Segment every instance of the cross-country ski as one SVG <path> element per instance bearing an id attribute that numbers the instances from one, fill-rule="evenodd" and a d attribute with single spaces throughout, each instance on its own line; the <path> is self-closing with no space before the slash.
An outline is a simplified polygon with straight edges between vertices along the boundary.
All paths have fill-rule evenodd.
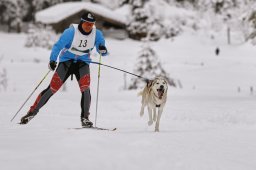
<path id="1" fill-rule="evenodd" d="M 116 128 L 109 128 L 95 127 L 80 127 L 78 128 L 67 128 L 70 130 L 84 130 L 84 129 L 88 130 L 86 129 L 91 130 L 102 130 L 111 131 L 115 131 L 118 129 Z"/>

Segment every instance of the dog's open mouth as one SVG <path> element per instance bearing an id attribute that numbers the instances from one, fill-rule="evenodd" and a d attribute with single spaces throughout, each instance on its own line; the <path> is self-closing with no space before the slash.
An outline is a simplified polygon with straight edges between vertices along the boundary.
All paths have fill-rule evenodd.
<path id="1" fill-rule="evenodd" d="M 161 89 L 157 89 L 159 99 L 163 99 L 162 98 L 164 94 L 164 88 L 159 88 Z"/>

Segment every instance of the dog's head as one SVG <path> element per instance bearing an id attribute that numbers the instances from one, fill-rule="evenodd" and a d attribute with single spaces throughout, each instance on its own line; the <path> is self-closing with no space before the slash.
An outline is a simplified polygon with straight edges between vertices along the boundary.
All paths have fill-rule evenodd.
<path id="1" fill-rule="evenodd" d="M 153 80 L 149 82 L 148 86 L 152 86 L 150 87 L 155 95 L 160 99 L 162 99 L 163 96 L 165 96 L 163 95 L 167 93 L 168 85 L 167 81 L 163 78 L 162 77 L 158 77 Z"/>

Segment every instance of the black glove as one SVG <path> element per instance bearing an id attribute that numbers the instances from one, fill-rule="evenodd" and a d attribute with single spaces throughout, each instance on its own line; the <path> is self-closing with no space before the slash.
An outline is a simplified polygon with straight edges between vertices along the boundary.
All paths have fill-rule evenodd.
<path id="1" fill-rule="evenodd" d="M 54 71 L 57 65 L 57 62 L 53 61 L 50 61 L 48 67 L 51 71 Z"/>
<path id="2" fill-rule="evenodd" d="M 107 54 L 107 50 L 105 46 L 101 45 L 99 45 L 99 52 L 102 54 Z"/>

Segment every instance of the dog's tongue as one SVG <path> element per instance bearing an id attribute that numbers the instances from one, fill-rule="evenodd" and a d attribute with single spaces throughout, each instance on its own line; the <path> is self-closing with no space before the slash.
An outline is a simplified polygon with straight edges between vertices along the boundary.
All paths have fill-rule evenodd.
<path id="1" fill-rule="evenodd" d="M 164 91 L 165 90 L 158 90 L 158 95 L 159 99 L 162 99 Z"/>

